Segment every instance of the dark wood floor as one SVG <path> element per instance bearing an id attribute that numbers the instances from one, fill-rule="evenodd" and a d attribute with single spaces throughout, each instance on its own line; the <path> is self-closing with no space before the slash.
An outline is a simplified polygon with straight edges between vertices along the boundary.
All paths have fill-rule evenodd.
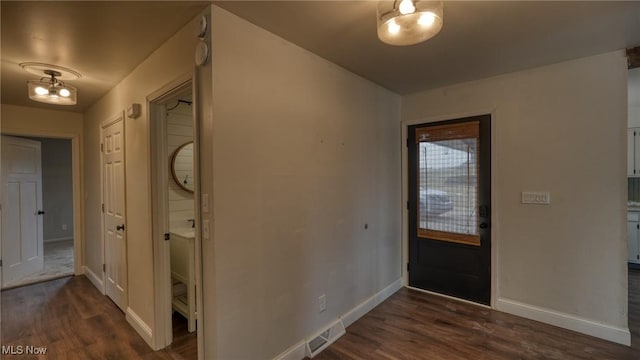
<path id="1" fill-rule="evenodd" d="M 424 359 L 436 360 L 477 359 L 605 359 L 640 360 L 640 270 L 629 270 L 629 326 L 632 333 L 632 347 L 627 347 L 559 328 L 499 312 L 406 289 L 402 289 L 348 328 L 347 334 L 319 355 L 315 359 Z M 39 359 L 144 359 L 196 359 L 196 334 L 188 334 L 186 320 L 174 315 L 174 342 L 169 348 L 154 353 L 136 332 L 127 324 L 123 313 L 82 275 L 9 290 L 2 292 L 2 345 L 47 347 L 47 354 Z M 13 359 L 38 359 L 36 356 L 2 356 Z"/>
<path id="2" fill-rule="evenodd" d="M 379 306 L 349 327 L 346 334 L 314 359 L 411 359 L 448 360 L 489 359 L 493 360 L 534 359 L 603 359 L 640 360 L 640 271 L 629 272 L 629 296 L 630 326 L 632 333 L 632 347 L 624 346 L 549 325 L 499 312 L 403 288 Z"/>
<path id="3" fill-rule="evenodd" d="M 13 345 L 15 350 L 20 346 L 47 347 L 47 356 L 5 356 L 1 358 L 22 359 L 62 359 L 66 360 L 115 359 L 172 359 L 196 359 L 196 333 L 188 334 L 186 322 L 176 315 L 176 325 L 174 329 L 174 343 L 168 348 L 158 352 L 153 352 L 144 341 L 127 323 L 124 315 L 109 299 L 104 296 L 83 276 L 65 278 L 9 290 L 3 291 L 1 295 L 2 317 L 2 346 Z"/>

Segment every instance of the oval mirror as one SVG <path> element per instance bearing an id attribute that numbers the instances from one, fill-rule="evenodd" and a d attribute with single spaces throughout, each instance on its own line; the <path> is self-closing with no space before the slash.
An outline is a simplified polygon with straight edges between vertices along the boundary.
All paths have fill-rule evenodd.
<path id="1" fill-rule="evenodd" d="M 193 162 L 193 140 L 180 146 L 173 154 L 171 162 L 171 171 L 174 181 L 184 190 L 193 193 L 194 189 Z"/>

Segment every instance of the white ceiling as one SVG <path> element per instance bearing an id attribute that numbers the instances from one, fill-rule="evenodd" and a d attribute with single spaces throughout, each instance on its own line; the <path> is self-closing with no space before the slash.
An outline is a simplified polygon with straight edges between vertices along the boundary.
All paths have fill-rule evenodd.
<path id="1" fill-rule="evenodd" d="M 444 1 L 444 28 L 434 39 L 409 47 L 393 47 L 379 42 L 376 33 L 376 1 L 215 1 L 218 5 L 288 40 L 389 89 L 401 94 L 424 90 L 624 48 L 640 45 L 640 1 L 571 1 L 567 2 L 547 1 L 536 2 L 514 1 Z M 1 1 L 1 89 L 2 103 L 45 107 L 82 112 L 102 96 L 167 39 L 196 15 L 206 5 L 202 2 L 175 1 L 117 2 L 111 1 L 41 2 Z M 26 81 L 35 78 L 17 65 L 22 62 L 39 62 L 52 63 L 79 71 L 84 77 L 69 83 L 79 88 L 79 105 L 64 108 L 35 102 L 27 98 Z"/>
<path id="2" fill-rule="evenodd" d="M 407 47 L 396 47 L 380 43 L 376 33 L 376 1 L 234 1 L 217 3 L 222 7 L 349 70 L 400 94 L 404 94 L 525 69 L 629 47 L 640 45 L 640 1 L 444 1 L 444 27 L 437 36 L 423 43 Z"/>
<path id="3" fill-rule="evenodd" d="M 1 1 L 1 85 L 0 89 L 2 103 L 81 112 L 94 103 L 119 82 L 165 41 L 196 16 L 207 5 L 202 2 L 129 2 L 108 1 L 68 2 Z M 53 64 L 76 70 L 82 74 L 82 79 L 67 82 L 78 88 L 78 104 L 74 106 L 50 105 L 28 100 L 26 81 L 39 78 L 26 72 L 18 64 L 24 62 L 37 62 Z"/>

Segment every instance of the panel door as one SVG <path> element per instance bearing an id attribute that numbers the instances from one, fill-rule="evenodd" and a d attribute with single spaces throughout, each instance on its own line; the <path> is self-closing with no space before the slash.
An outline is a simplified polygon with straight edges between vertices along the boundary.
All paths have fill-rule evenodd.
<path id="1" fill-rule="evenodd" d="M 119 116 L 117 120 L 103 127 L 102 132 L 103 164 L 104 235 L 105 277 L 106 283 L 105 287 L 107 295 L 125 312 L 127 304 L 127 273 L 125 199 L 125 159 L 123 118 Z"/>
<path id="2" fill-rule="evenodd" d="M 41 142 L 26 139 L 7 136 L 2 136 L 2 227 L 2 286 L 9 286 L 13 283 L 23 278 L 43 270 L 44 263 L 43 248 L 42 176 L 41 165 Z"/>
<path id="3" fill-rule="evenodd" d="M 409 282 L 411 286 L 485 304 L 490 302 L 491 279 L 490 256 L 491 252 L 490 239 L 490 177 L 491 171 L 490 116 L 486 115 L 450 121 L 418 125 L 409 128 L 409 235 Z"/>

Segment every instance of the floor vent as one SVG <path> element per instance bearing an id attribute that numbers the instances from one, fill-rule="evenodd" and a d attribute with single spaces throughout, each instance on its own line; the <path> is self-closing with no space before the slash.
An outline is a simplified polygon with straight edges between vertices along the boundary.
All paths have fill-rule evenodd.
<path id="1" fill-rule="evenodd" d="M 306 355 L 310 358 L 312 358 L 338 339 L 340 337 L 345 334 L 345 329 L 342 320 L 338 319 L 326 329 L 320 333 L 315 336 L 310 338 L 306 343 Z"/>

